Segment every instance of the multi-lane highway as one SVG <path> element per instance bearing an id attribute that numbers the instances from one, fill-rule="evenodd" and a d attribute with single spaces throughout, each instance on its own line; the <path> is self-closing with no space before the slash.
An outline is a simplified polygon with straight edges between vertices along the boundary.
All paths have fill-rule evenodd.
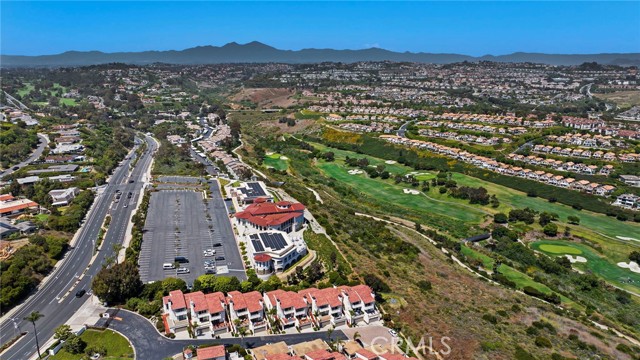
<path id="1" fill-rule="evenodd" d="M 17 310 L 4 318 L 0 327 L 0 343 L 4 344 L 14 337 L 17 332 L 24 331 L 29 332 L 0 355 L 1 360 L 26 360 L 37 351 L 32 326 L 22 319 L 33 311 L 38 311 L 45 316 L 37 322 L 38 336 L 41 345 L 52 336 L 56 327 L 66 322 L 81 306 L 88 298 L 87 294 L 81 298 L 75 298 L 75 293 L 80 289 L 90 290 L 91 281 L 108 257 L 115 257 L 113 245 L 122 243 L 132 212 L 143 189 L 144 184 L 142 180 L 150 165 L 157 146 L 156 140 L 146 136 L 147 149 L 130 172 L 130 164 L 135 156 L 128 157 L 116 171 L 102 193 L 96 197 L 94 205 L 86 220 L 73 249 L 69 250 L 65 257 L 46 283 L 42 284 L 36 293 L 26 300 Z M 111 214 L 111 221 L 100 251 L 96 253 L 95 260 L 91 262 L 95 242 L 101 225 L 107 214 Z M 117 189 L 123 193 L 118 203 L 113 202 Z M 128 199 L 128 192 L 133 195 Z M 15 323 L 19 329 L 13 328 Z"/>

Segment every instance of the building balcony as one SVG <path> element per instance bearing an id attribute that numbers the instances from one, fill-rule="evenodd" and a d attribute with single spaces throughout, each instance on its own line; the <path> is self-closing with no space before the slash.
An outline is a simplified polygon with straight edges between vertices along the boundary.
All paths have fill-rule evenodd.
<path id="1" fill-rule="evenodd" d="M 251 323 L 251 328 L 254 332 L 265 331 L 267 327 L 267 322 L 264 320 L 260 320 L 262 321 L 256 321 Z"/>

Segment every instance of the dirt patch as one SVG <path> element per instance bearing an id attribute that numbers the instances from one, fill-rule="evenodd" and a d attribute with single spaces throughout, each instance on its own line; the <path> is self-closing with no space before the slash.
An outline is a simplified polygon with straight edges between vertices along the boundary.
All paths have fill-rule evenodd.
<path id="1" fill-rule="evenodd" d="M 640 105 L 640 91 L 620 91 L 611 93 L 603 94 L 594 94 L 595 97 L 602 99 L 608 100 L 614 102 L 620 106 L 625 107 Z"/>
<path id="2" fill-rule="evenodd" d="M 316 125 L 316 121 L 312 120 L 296 120 L 295 126 L 288 126 L 287 123 L 280 123 L 277 121 L 263 121 L 259 123 L 259 126 L 267 128 L 271 128 L 272 131 L 276 131 L 274 128 L 277 128 L 277 133 L 283 133 L 294 134 L 303 132 L 307 132 Z"/>
<path id="3" fill-rule="evenodd" d="M 249 101 L 261 108 L 281 107 L 285 108 L 297 104 L 298 102 L 293 96 L 295 95 L 295 91 L 285 88 L 247 88 L 242 90 L 238 93 L 231 97 L 231 100 L 235 102 Z"/>

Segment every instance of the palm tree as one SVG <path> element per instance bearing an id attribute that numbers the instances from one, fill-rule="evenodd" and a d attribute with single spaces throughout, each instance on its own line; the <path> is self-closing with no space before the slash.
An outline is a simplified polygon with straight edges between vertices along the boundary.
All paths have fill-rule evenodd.
<path id="1" fill-rule="evenodd" d="M 32 323 L 34 328 L 34 334 L 37 348 L 38 356 L 39 360 L 41 358 L 40 349 L 37 334 L 36 324 L 35 323 L 41 318 L 45 316 L 43 315 L 37 311 L 34 311 L 28 316 L 23 319 Z"/>

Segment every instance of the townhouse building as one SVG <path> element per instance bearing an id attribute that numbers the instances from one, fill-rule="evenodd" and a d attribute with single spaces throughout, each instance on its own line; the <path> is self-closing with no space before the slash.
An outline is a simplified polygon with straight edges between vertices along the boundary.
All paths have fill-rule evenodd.
<path id="1" fill-rule="evenodd" d="M 343 305 L 347 323 L 351 325 L 355 325 L 363 321 L 368 324 L 368 323 L 376 321 L 380 319 L 380 314 L 375 305 L 375 296 L 371 288 L 366 285 L 359 285 L 351 287 L 346 286 L 338 287 L 342 292 Z"/>
<path id="2" fill-rule="evenodd" d="M 189 310 L 183 293 L 179 290 L 175 290 L 170 292 L 168 296 L 163 297 L 163 319 L 165 327 L 165 331 L 168 333 L 176 333 L 184 331 L 187 331 L 189 324 L 189 320 L 188 316 Z"/>
<path id="3" fill-rule="evenodd" d="M 223 293 L 219 292 L 208 294 L 204 294 L 201 291 L 184 294 L 185 301 L 188 309 L 191 325 L 196 335 L 204 335 L 209 334 L 216 335 L 226 333 L 229 328 L 226 313 L 226 299 Z"/>
<path id="4" fill-rule="evenodd" d="M 227 302 L 229 309 L 229 318 L 233 329 L 237 332 L 239 327 L 243 327 L 248 329 L 254 333 L 267 330 L 267 323 L 265 317 L 263 296 L 259 292 L 255 291 L 244 293 L 233 291 L 227 294 Z"/>
<path id="5" fill-rule="evenodd" d="M 323 327 L 329 325 L 335 327 L 346 324 L 346 318 L 344 314 L 343 296 L 341 290 L 337 288 L 332 287 L 323 289 L 311 288 L 298 291 L 305 298 L 310 307 L 310 313 L 319 327 Z"/>
<path id="6" fill-rule="evenodd" d="M 269 310 L 276 309 L 276 317 L 283 328 L 296 327 L 300 329 L 310 328 L 312 325 L 312 321 L 309 315 L 309 305 L 302 294 L 291 291 L 285 291 L 280 289 L 268 292 L 264 295 L 264 299 L 266 307 Z"/>

